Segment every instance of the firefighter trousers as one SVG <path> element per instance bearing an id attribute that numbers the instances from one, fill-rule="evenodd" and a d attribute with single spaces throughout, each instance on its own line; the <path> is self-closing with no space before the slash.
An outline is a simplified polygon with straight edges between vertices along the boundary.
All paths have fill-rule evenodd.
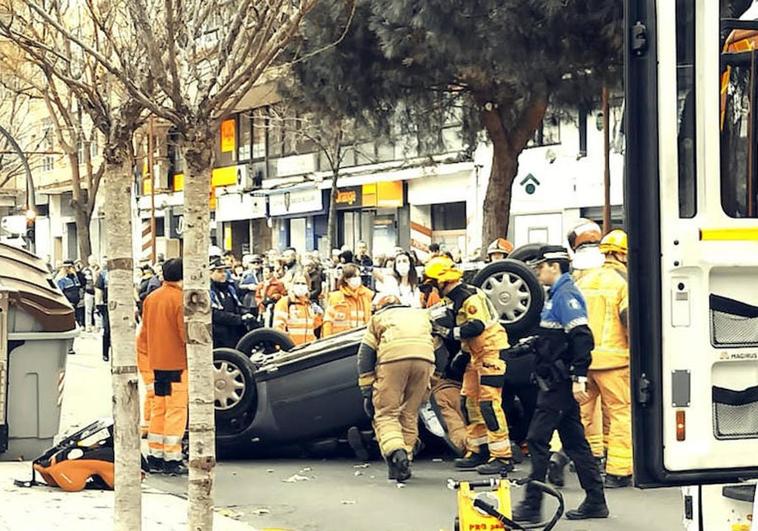
<path id="1" fill-rule="evenodd" d="M 148 455 L 167 461 L 182 461 L 182 440 L 184 435 L 188 417 L 188 375 L 185 369 L 181 374 L 181 381 L 171 383 L 171 394 L 167 396 L 155 396 L 153 400 L 148 432 Z"/>
<path id="2" fill-rule="evenodd" d="M 433 408 L 438 415 L 442 419 L 449 443 L 458 449 L 462 454 L 466 447 L 467 430 L 461 405 L 461 384 L 456 381 L 448 379 L 442 379 L 433 385 L 430 399 Z"/>
<path id="3" fill-rule="evenodd" d="M 420 359 L 404 359 L 387 363 L 381 363 L 376 366 L 376 380 L 373 385 L 373 403 L 375 411 L 373 425 L 382 455 L 387 458 L 396 450 L 405 449 L 411 456 L 418 437 L 418 411 L 429 391 L 431 378 L 434 368 L 433 364 L 428 361 Z"/>
<path id="4" fill-rule="evenodd" d="M 591 421 L 597 407 L 598 397 L 602 402 L 604 407 L 607 411 L 608 421 L 608 447 L 606 469 L 606 473 L 618 476 L 627 476 L 632 475 L 631 397 L 629 367 L 615 369 L 589 370 L 587 390 L 589 399 L 582 404 L 582 416 L 585 426 Z M 603 443 L 603 432 L 602 427 L 596 427 L 597 422 L 595 420 L 592 435 L 587 435 L 591 446 L 602 447 Z"/>
<path id="5" fill-rule="evenodd" d="M 464 374 L 463 383 L 461 394 L 467 423 L 467 435 L 466 448 L 472 452 L 479 452 L 481 446 L 486 444 L 492 457 L 509 459 L 512 455 L 509 437 L 508 426 L 502 405 L 502 389 L 504 382 L 505 364 L 498 353 L 486 354 L 480 357 L 473 357 Z"/>

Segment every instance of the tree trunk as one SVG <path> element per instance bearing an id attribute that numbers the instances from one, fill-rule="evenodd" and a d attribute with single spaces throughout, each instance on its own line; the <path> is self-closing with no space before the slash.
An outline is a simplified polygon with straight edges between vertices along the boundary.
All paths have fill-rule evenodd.
<path id="1" fill-rule="evenodd" d="M 77 153 L 69 153 L 68 156 L 71 173 L 72 189 L 72 207 L 74 211 L 79 253 L 79 258 L 85 263 L 91 253 L 90 223 L 91 219 L 87 202 L 93 200 L 89 196 L 85 202 L 82 197 L 81 176 L 79 166 L 79 159 Z"/>
<path id="2" fill-rule="evenodd" d="M 133 285 L 133 257 L 131 208 L 125 207 L 131 204 L 131 166 L 126 157 L 109 157 L 105 176 L 106 204 L 115 206 L 123 204 L 124 208 L 106 208 L 106 236 L 108 283 L 108 308 L 110 324 L 112 351 L 113 414 L 115 425 L 114 442 L 115 464 L 114 529 L 118 531 L 140 530 L 141 526 L 141 444 L 139 429 L 140 416 L 138 386 L 138 372 L 136 363 Z"/>
<path id="3" fill-rule="evenodd" d="M 339 170 L 333 170 L 331 179 L 330 198 L 327 227 L 327 256 L 331 256 L 332 249 L 336 248 L 338 240 L 336 232 L 337 232 L 337 213 L 336 204 L 338 193 L 338 186 Z"/>
<path id="4" fill-rule="evenodd" d="M 213 490 L 215 458 L 215 436 L 213 363 L 208 262 L 210 241 L 209 228 L 209 198 L 211 175 L 212 152 L 208 143 L 202 146 L 188 144 L 184 154 L 187 166 L 184 195 L 184 219 L 185 223 L 183 256 L 184 266 L 184 306 L 187 335 L 187 351 L 189 378 L 189 432 L 190 442 L 188 498 L 189 502 L 189 528 L 193 531 L 211 531 L 213 524 Z"/>
<path id="5" fill-rule="evenodd" d="M 491 139 L 493 144 L 492 166 L 488 185 L 483 204 L 482 231 L 482 252 L 486 254 L 486 249 L 490 242 L 498 238 L 503 238 L 507 236 L 512 194 L 512 186 L 518 172 L 518 154 L 513 152 L 496 137 Z"/>
<path id="6" fill-rule="evenodd" d="M 477 98 L 482 110 L 482 120 L 493 147 L 491 172 L 483 206 L 482 237 L 482 257 L 486 257 L 486 247 L 497 238 L 506 238 L 508 233 L 513 183 L 518 173 L 518 158 L 542 121 L 547 108 L 547 98 L 537 93 L 525 106 L 517 123 L 510 129 L 506 128 L 499 106 L 482 97 Z"/>

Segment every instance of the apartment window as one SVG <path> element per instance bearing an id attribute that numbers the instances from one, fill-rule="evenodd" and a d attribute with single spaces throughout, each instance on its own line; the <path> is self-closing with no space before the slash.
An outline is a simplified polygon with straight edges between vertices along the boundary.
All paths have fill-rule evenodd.
<path id="1" fill-rule="evenodd" d="M 252 158 L 255 160 L 263 159 L 266 155 L 266 117 L 264 109 L 257 109 L 253 111 L 252 138 Z"/>
<path id="2" fill-rule="evenodd" d="M 284 126 L 283 119 L 275 114 L 272 114 L 271 118 L 269 118 L 267 130 L 267 139 L 268 155 L 270 158 L 283 156 L 284 150 Z"/>
<path id="3" fill-rule="evenodd" d="M 250 160 L 252 151 L 252 144 L 253 124 L 252 113 L 248 112 L 239 114 L 238 122 L 239 126 L 238 159 L 241 162 Z"/>
<path id="4" fill-rule="evenodd" d="M 45 153 L 42 158 L 42 171 L 46 172 L 53 171 L 55 167 L 55 155 L 52 153 L 55 147 L 53 127 L 52 123 L 48 118 L 42 121 L 42 139 L 40 146 Z"/>
<path id="5" fill-rule="evenodd" d="M 90 158 L 94 159 L 98 157 L 99 153 L 98 134 L 94 131 L 90 142 Z"/>
<path id="6" fill-rule="evenodd" d="M 431 210 L 432 229 L 435 231 L 445 231 L 466 229 L 466 202 L 455 202 L 453 203 L 433 204 Z"/>

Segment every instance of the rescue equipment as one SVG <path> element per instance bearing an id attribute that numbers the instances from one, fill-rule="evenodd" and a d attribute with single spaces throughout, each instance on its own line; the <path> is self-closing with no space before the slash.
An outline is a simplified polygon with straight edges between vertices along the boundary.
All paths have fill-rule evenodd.
<path id="1" fill-rule="evenodd" d="M 564 507 L 563 497 L 560 492 L 543 483 L 526 479 L 522 480 L 509 481 L 507 477 L 493 478 L 474 481 L 457 481 L 452 479 L 448 479 L 448 488 L 457 491 L 457 503 L 458 513 L 454 525 L 454 531 L 487 530 L 523 531 L 533 529 L 552 530 L 563 515 Z M 557 507 L 550 520 L 534 524 L 521 524 L 511 520 L 511 508 L 510 485 L 523 485 L 528 483 L 557 500 Z M 490 489 L 476 492 L 477 488 Z"/>
<path id="2" fill-rule="evenodd" d="M 103 419 L 94 422 L 68 436 L 35 459 L 32 464 L 32 479 L 28 481 L 15 480 L 15 486 L 32 487 L 40 484 L 36 479 L 36 473 L 40 474 L 47 485 L 60 488 L 67 492 L 76 492 L 89 488 L 112 490 L 114 486 L 114 472 L 113 423 L 112 419 Z"/>

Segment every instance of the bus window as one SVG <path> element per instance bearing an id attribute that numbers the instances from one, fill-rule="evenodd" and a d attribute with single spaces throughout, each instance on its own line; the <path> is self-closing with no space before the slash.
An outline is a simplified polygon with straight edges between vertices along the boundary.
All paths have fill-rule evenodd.
<path id="1" fill-rule="evenodd" d="M 721 134 L 721 205 L 728 216 L 738 218 L 758 218 L 758 140 L 755 135 L 758 134 L 758 115 L 752 107 L 758 99 L 758 31 L 751 29 L 736 29 L 722 33 L 722 57 L 720 130 Z M 741 20 L 753 20 L 758 18 L 758 10 L 754 5 L 744 13 L 735 13 Z"/>
<path id="2" fill-rule="evenodd" d="M 697 208 L 696 202 L 697 196 L 695 134 L 695 35 L 694 17 L 695 0 L 677 0 L 676 7 L 677 98 L 678 102 L 678 167 L 679 217 L 684 218 L 691 218 L 695 216 Z"/>

